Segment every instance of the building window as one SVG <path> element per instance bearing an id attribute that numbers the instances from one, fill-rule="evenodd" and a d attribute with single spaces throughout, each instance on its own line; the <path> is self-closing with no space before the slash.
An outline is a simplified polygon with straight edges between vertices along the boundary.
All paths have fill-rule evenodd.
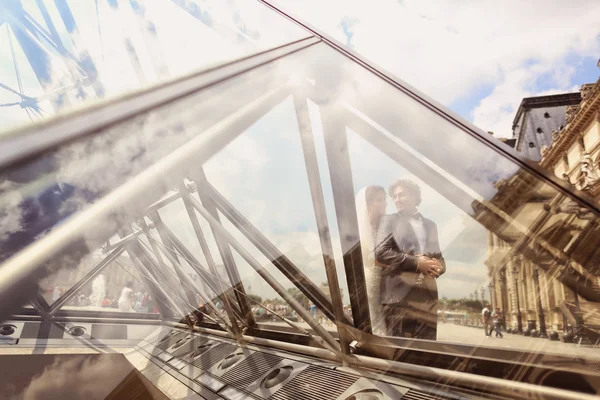
<path id="1" fill-rule="evenodd" d="M 528 144 L 530 148 L 534 148 L 535 146 L 534 142 L 529 142 L 529 144 Z"/>
<path id="2" fill-rule="evenodd" d="M 543 132 L 542 128 L 538 127 L 536 131 L 538 132 L 536 133 L 542 134 L 540 133 L 544 133 Z"/>
<path id="3" fill-rule="evenodd" d="M 545 118 L 550 118 L 550 114 L 547 112 L 545 112 L 544 115 Z"/>

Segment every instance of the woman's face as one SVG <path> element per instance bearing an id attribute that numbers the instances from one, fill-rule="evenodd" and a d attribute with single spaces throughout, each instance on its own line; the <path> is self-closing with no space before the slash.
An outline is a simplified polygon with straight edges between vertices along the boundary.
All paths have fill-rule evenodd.
<path id="1" fill-rule="evenodd" d="M 369 214 L 372 216 L 380 216 L 384 214 L 386 210 L 387 204 L 386 197 L 385 193 L 380 191 L 376 193 L 375 197 L 371 200 L 371 204 L 369 204 Z"/>

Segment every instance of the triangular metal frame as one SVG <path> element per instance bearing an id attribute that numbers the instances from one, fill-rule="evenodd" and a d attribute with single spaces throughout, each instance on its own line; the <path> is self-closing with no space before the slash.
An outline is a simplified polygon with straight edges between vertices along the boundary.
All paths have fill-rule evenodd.
<path id="1" fill-rule="evenodd" d="M 150 289 L 162 305 L 161 316 L 166 321 L 177 320 L 172 309 L 180 309 L 181 299 L 176 300 L 159 285 L 163 277 L 161 252 L 174 268 L 189 303 L 192 296 L 203 290 L 189 281 L 178 267 L 178 257 L 183 257 L 212 286 L 212 290 L 223 297 L 227 315 L 213 308 L 222 329 L 238 337 L 246 330 L 259 329 L 248 312 L 250 306 L 243 287 L 236 277 L 236 267 L 229 247 L 234 247 L 263 278 L 295 308 L 294 299 L 287 296 L 281 286 L 267 275 L 258 264 L 223 227 L 217 217 L 219 210 L 289 279 L 332 320 L 337 321 L 339 342 L 301 309 L 297 310 L 313 329 L 311 335 L 325 347 L 347 355 L 351 338 L 371 331 L 360 247 L 343 242 L 344 261 L 352 303 L 353 321 L 344 316 L 339 286 L 332 257 L 332 248 L 312 136 L 307 121 L 306 99 L 310 97 L 310 88 L 300 95 L 293 93 L 314 210 L 317 217 L 325 267 L 332 295 L 331 300 L 240 213 L 208 182 L 202 171 L 191 175 L 188 169 L 176 165 L 188 162 L 200 165 L 238 136 L 241 132 L 292 92 L 284 88 L 256 96 L 251 103 L 226 118 L 224 122 L 208 129 L 206 135 L 213 139 L 213 147 L 208 150 L 193 140 L 160 160 L 155 171 L 140 173 L 140 180 L 129 187 L 115 189 L 124 199 L 104 199 L 65 223 L 72 232 L 59 237 L 52 232 L 31 248 L 58 251 L 65 248 L 69 239 L 77 238 L 86 228 L 85 224 L 110 215 L 111 209 L 140 196 L 141 192 L 156 193 L 165 188 L 151 179 L 159 173 L 176 183 L 178 190 L 148 207 L 145 214 L 153 220 L 165 249 L 146 249 L 138 239 L 137 235 L 147 235 L 146 226 L 138 232 L 127 227 L 120 232 L 122 239 L 103 261 L 97 265 L 51 307 L 39 297 L 31 302 L 43 320 L 51 320 L 74 293 L 98 274 L 121 252 L 128 251 L 140 271 L 144 271 Z M 18 137 L 8 137 L 0 145 L 16 149 L 10 153 L 0 153 L 0 165 L 6 166 L 56 146 L 97 132 L 146 111 L 153 110 L 206 89 L 217 83 L 258 68 L 318 43 L 324 43 L 464 131 L 475 139 L 522 166 L 523 170 L 541 179 L 561 193 L 569 193 L 563 182 L 525 161 L 511 150 L 495 142 L 486 134 L 380 68 L 374 66 L 349 49 L 315 29 L 278 9 L 265 0 L 257 0 L 282 16 L 307 29 L 312 37 L 294 42 L 140 92 L 135 98 L 126 98 L 91 109 L 63 120 L 54 121 L 47 126 L 26 128 Z M 345 123 L 328 124 L 324 130 L 330 175 L 345 178 L 332 182 L 337 219 L 351 222 L 340 226 L 340 237 L 358 237 L 349 157 L 347 152 L 339 152 L 338 147 L 345 148 L 345 127 L 350 126 L 365 139 L 385 151 L 392 159 L 411 163 L 422 179 L 431 182 L 439 182 L 443 177 L 376 130 L 349 114 L 344 116 Z M 226 266 L 230 285 L 235 282 L 233 296 L 223 293 L 223 283 L 217 275 L 212 261 L 205 268 L 173 233 L 168 231 L 157 216 L 157 209 L 178 198 L 183 198 L 193 227 L 196 211 L 209 222 Z M 42 252 L 31 261 L 16 256 L 6 263 L 10 271 L 19 271 L 19 277 L 0 282 L 4 287 L 25 282 L 48 257 Z M 459 191 L 448 190 L 444 196 L 465 211 L 473 212 L 473 199 Z M 598 215 L 597 203 L 578 191 L 571 195 Z M 212 258 L 203 242 L 203 232 L 194 229 L 207 261 Z M 199 188 L 200 192 L 201 202 L 189 195 Z M 197 184 L 195 188 L 187 185 L 186 178 Z M 21 143 L 33 143 L 32 147 L 24 148 Z M 205 297 L 205 303 L 211 305 L 211 299 Z"/>

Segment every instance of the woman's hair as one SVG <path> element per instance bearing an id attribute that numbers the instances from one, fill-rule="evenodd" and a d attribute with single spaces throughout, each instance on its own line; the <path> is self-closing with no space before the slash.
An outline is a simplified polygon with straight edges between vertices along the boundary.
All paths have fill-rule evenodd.
<path id="1" fill-rule="evenodd" d="M 131 288 L 133 287 L 133 281 L 127 281 L 125 285 L 126 287 Z"/>
<path id="2" fill-rule="evenodd" d="M 381 186 L 375 185 L 371 185 L 366 188 L 365 195 L 365 199 L 368 206 L 375 198 L 377 194 L 381 192 L 385 195 L 385 189 Z"/>

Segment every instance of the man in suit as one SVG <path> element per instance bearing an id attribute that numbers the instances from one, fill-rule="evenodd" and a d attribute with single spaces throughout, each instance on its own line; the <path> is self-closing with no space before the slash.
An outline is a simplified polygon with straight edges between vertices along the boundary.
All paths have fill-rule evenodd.
<path id="1" fill-rule="evenodd" d="M 436 224 L 418 213 L 417 208 L 421 202 L 420 186 L 409 180 L 398 180 L 390 186 L 389 193 L 395 203 L 398 213 L 382 217 L 376 237 L 375 259 L 382 268 L 381 289 L 381 302 L 385 319 L 388 336 L 399 336 L 435 340 L 437 335 L 437 313 L 438 297 L 436 280 L 446 269 L 439 245 Z"/>

